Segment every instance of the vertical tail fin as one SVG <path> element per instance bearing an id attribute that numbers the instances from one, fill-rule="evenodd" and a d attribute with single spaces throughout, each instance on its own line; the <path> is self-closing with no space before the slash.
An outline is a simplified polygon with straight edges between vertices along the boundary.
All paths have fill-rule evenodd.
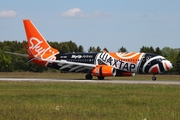
<path id="1" fill-rule="evenodd" d="M 28 43 L 29 48 L 27 49 L 29 49 L 29 53 L 33 54 L 30 56 L 38 57 L 42 59 L 43 60 L 47 60 L 51 59 L 51 60 L 55 59 L 54 56 L 55 55 L 59 53 L 59 51 L 51 47 L 43 37 L 37 29 L 30 20 L 23 20 L 25 30 Z"/>

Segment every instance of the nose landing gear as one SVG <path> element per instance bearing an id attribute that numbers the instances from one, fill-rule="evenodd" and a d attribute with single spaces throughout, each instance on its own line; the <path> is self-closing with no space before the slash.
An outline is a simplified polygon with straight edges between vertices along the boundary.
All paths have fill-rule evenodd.
<path id="1" fill-rule="evenodd" d="M 155 73 L 154 75 L 153 73 L 152 80 L 152 81 L 156 81 Z"/>

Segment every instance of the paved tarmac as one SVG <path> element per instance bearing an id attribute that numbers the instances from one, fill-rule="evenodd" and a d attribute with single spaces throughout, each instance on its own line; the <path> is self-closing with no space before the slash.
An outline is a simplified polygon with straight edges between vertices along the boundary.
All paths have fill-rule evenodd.
<path id="1" fill-rule="evenodd" d="M 70 82 L 85 83 L 104 83 L 119 84 L 157 84 L 172 85 L 180 85 L 180 81 L 170 81 L 172 80 L 166 81 L 160 81 L 156 80 L 158 81 L 144 80 L 83 80 L 67 79 L 55 79 L 39 78 L 0 78 L 0 81 L 22 81 L 37 82 Z"/>

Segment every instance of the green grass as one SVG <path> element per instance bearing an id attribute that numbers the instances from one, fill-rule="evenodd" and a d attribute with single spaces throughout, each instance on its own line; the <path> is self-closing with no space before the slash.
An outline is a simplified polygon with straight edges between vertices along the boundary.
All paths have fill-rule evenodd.
<path id="1" fill-rule="evenodd" d="M 2 78 L 6 77 L 4 78 L 48 78 L 65 79 L 83 79 L 81 80 L 85 79 L 85 75 L 87 74 L 79 73 L 68 73 L 52 72 L 35 73 L 31 72 L 0 72 L 0 77 Z M 152 76 L 151 74 L 136 74 L 135 76 L 125 77 L 105 77 L 105 80 L 151 80 Z M 176 81 L 180 81 L 180 75 L 156 75 L 158 81 L 161 80 L 167 80 Z M 94 80 L 97 80 L 97 77 L 93 77 Z"/>
<path id="2" fill-rule="evenodd" d="M 0 116 L 1 120 L 57 120 L 61 119 L 70 120 L 85 120 L 83 119 L 92 120 L 97 120 L 101 119 L 106 120 L 145 120 L 180 120 L 180 87 L 175 85 L 138 85 L 116 84 L 103 84 L 81 83 L 70 83 L 32 82 L 14 82 L 0 81 Z"/>

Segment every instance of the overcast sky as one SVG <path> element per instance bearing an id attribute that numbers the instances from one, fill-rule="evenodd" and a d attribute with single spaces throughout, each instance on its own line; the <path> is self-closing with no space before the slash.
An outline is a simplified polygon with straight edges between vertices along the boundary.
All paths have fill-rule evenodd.
<path id="1" fill-rule="evenodd" d="M 23 19 L 30 19 L 42 34 L 46 40 L 52 41 L 61 42 L 72 40 L 74 42 L 78 45 L 82 45 L 86 52 L 91 45 L 95 47 L 100 46 L 102 49 L 106 47 L 110 51 L 116 51 L 122 46 L 126 48 L 129 52 L 134 51 L 138 52 L 143 45 L 148 47 L 153 46 L 154 48 L 159 47 L 162 49 L 163 47 L 180 48 L 180 0 L 0 0 L 0 41 L 8 40 L 11 41 L 15 40 L 20 41 L 26 40 L 23 23 L 22 22 Z"/>

